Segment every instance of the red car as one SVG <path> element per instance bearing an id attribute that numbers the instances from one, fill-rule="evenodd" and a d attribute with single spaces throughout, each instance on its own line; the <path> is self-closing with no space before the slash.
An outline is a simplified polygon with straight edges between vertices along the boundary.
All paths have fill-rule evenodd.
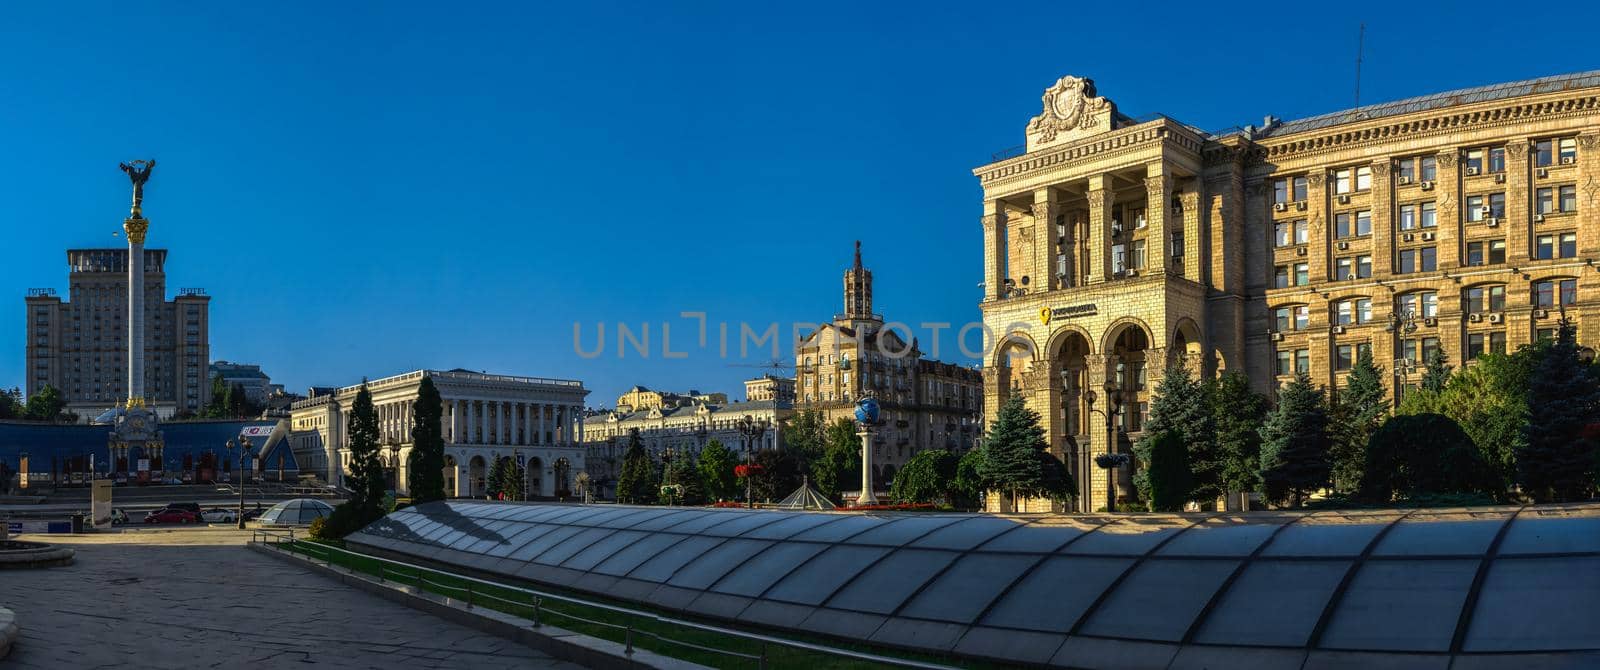
<path id="1" fill-rule="evenodd" d="M 182 509 L 174 509 L 168 508 L 149 513 L 144 519 L 144 523 L 148 524 L 165 523 L 177 523 L 184 524 L 195 523 L 199 522 L 199 517 L 191 511 Z"/>

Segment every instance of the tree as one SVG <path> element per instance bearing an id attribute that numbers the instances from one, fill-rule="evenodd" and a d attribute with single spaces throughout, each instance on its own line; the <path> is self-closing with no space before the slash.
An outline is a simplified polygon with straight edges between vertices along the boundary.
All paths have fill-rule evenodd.
<path id="1" fill-rule="evenodd" d="M 1383 424 L 1389 409 L 1382 380 L 1382 370 L 1374 363 L 1370 348 L 1362 348 L 1348 377 L 1346 388 L 1335 396 L 1335 402 L 1330 415 L 1330 476 L 1334 491 L 1342 493 L 1355 493 L 1361 488 L 1366 464 L 1367 445 L 1372 435 Z"/>
<path id="2" fill-rule="evenodd" d="M 630 432 L 629 445 L 625 453 L 622 470 L 618 479 L 616 495 L 619 503 L 647 505 L 655 503 L 659 492 L 659 478 L 654 463 L 643 447 L 637 429 Z"/>
<path id="3" fill-rule="evenodd" d="M 780 500 L 799 488 L 802 482 L 801 467 L 791 451 L 777 449 L 766 449 L 755 452 L 753 462 L 757 466 L 756 473 L 751 479 L 751 488 L 754 499 L 768 501 Z"/>
<path id="4" fill-rule="evenodd" d="M 351 489 L 350 503 L 363 512 L 374 512 L 380 509 L 386 486 L 380 458 L 378 417 L 366 381 L 364 380 L 353 402 L 348 427 L 348 435 L 351 460 L 349 472 L 346 477 L 347 487 Z"/>
<path id="5" fill-rule="evenodd" d="M 50 385 L 45 385 L 40 391 L 27 398 L 24 413 L 28 419 L 39 421 L 57 422 L 62 417 L 65 406 L 65 401 L 56 388 Z"/>
<path id="6" fill-rule="evenodd" d="M 1150 510 L 1156 512 L 1177 512 L 1182 510 L 1192 488 L 1189 453 L 1180 434 L 1175 430 L 1167 430 L 1143 441 L 1148 459 L 1147 480 Z"/>
<path id="7" fill-rule="evenodd" d="M 1070 498 L 1072 488 L 1069 477 L 1064 483 L 1057 473 L 1047 472 L 1047 459 L 1052 460 L 1038 414 L 1025 406 L 1020 396 L 1013 396 L 1001 407 L 995 422 L 980 447 L 982 457 L 978 464 L 978 474 L 988 490 L 995 490 L 1009 495 L 1013 504 L 1024 496 L 1042 496 L 1059 501 Z"/>
<path id="8" fill-rule="evenodd" d="M 957 465 L 955 484 L 953 488 L 954 498 L 951 504 L 960 509 L 976 509 L 986 488 L 979 471 L 984 453 L 979 449 L 968 449 L 960 458 Z M 1069 491 L 1073 488 L 1069 483 Z"/>
<path id="9" fill-rule="evenodd" d="M 0 391 L 0 420 L 22 418 L 26 411 L 20 389 L 14 387 L 10 390 Z M 0 478 L 0 482 L 5 481 Z"/>
<path id="10" fill-rule="evenodd" d="M 694 506 L 703 505 L 706 501 L 706 491 L 699 468 L 690 455 L 681 453 L 671 460 L 664 469 L 663 486 L 672 485 L 680 488 L 673 498 L 674 504 Z"/>
<path id="11" fill-rule="evenodd" d="M 733 500 L 740 492 L 739 484 L 734 474 L 734 468 L 737 464 L 735 456 L 718 440 L 712 438 L 701 451 L 697 466 L 708 497 L 715 501 Z"/>
<path id="12" fill-rule="evenodd" d="M 496 460 L 489 475 L 489 495 L 493 498 L 515 501 L 525 499 L 525 470 L 509 456 Z"/>
<path id="13" fill-rule="evenodd" d="M 249 411 L 250 405 L 247 394 L 241 385 L 235 384 L 230 387 L 227 396 L 228 404 L 227 409 L 229 418 L 243 418 L 249 415 Z"/>
<path id="14" fill-rule="evenodd" d="M 1420 383 L 1423 390 L 1436 393 L 1444 390 L 1451 376 L 1451 367 L 1448 363 L 1448 355 L 1440 348 L 1435 348 L 1428 356 L 1425 362 L 1425 371 Z"/>
<path id="15" fill-rule="evenodd" d="M 917 453 L 897 471 L 890 489 L 890 497 L 899 502 L 928 503 L 948 503 L 954 496 L 956 486 L 958 458 L 948 451 L 940 449 L 929 449 Z"/>
<path id="16" fill-rule="evenodd" d="M 1491 493 L 1498 488 L 1493 476 L 1471 439 L 1457 422 L 1441 414 L 1424 413 L 1392 417 L 1373 433 L 1364 452 L 1364 476 L 1360 489 L 1363 497 L 1378 503 L 1388 502 L 1395 497 L 1412 498 L 1422 495 L 1460 493 Z"/>
<path id="17" fill-rule="evenodd" d="M 1214 501 L 1222 494 L 1221 479 L 1222 464 L 1216 446 L 1215 423 L 1207 386 L 1193 378 L 1185 367 L 1175 364 L 1168 368 L 1156 389 L 1156 395 L 1150 406 L 1149 416 L 1144 428 L 1146 437 L 1133 447 L 1141 464 L 1149 464 L 1153 439 L 1167 432 L 1176 432 L 1179 446 L 1189 451 L 1183 463 L 1192 470 L 1185 478 L 1193 489 L 1185 494 L 1186 499 L 1204 503 Z M 1140 496 L 1148 501 L 1150 494 L 1149 472 L 1141 466 L 1135 473 L 1134 482 Z"/>
<path id="18" fill-rule="evenodd" d="M 1573 322 L 1564 316 L 1559 320 L 1556 338 L 1543 347 L 1528 383 L 1526 399 L 1530 417 L 1523 429 L 1523 441 L 1517 457 L 1518 480 L 1523 492 L 1539 502 L 1566 502 L 1586 499 L 1593 495 L 1598 463 L 1594 427 L 1600 412 L 1600 381 L 1594 367 L 1580 361 Z"/>
<path id="19" fill-rule="evenodd" d="M 430 377 L 424 376 L 419 385 L 418 395 L 413 407 L 413 415 L 410 486 L 410 492 L 414 505 L 443 499 L 447 496 L 444 487 L 445 480 L 443 472 L 445 467 L 444 444 L 442 433 L 442 399 Z"/>
<path id="20" fill-rule="evenodd" d="M 1524 347 L 1511 355 L 1487 354 L 1478 358 L 1476 364 L 1451 375 L 1444 389 L 1438 392 L 1419 389 L 1408 392 L 1395 412 L 1401 415 L 1432 413 L 1442 414 L 1457 422 L 1472 439 L 1497 482 L 1498 496 L 1503 498 L 1516 482 L 1516 454 L 1520 452 L 1523 439 L 1523 429 L 1528 420 L 1527 388 L 1535 363 L 1541 359 L 1548 343 L 1543 342 Z"/>
<path id="21" fill-rule="evenodd" d="M 811 468 L 812 482 L 824 496 L 837 499 L 840 491 L 859 487 L 861 480 L 861 439 L 857 436 L 855 423 L 847 418 L 841 418 L 826 426 L 824 433 L 823 446 L 824 452 L 819 464 Z"/>
<path id="22" fill-rule="evenodd" d="M 1327 415 L 1322 392 L 1313 386 L 1307 373 L 1301 373 L 1279 390 L 1278 403 L 1260 429 L 1261 439 L 1260 466 L 1264 497 L 1277 504 L 1287 499 L 1295 506 L 1300 506 L 1309 492 L 1326 484 L 1329 472 L 1328 455 Z"/>
<path id="23" fill-rule="evenodd" d="M 211 379 L 210 397 L 207 404 L 200 413 L 203 418 L 225 418 L 228 403 L 227 396 L 230 389 L 221 374 L 217 372 Z"/>
<path id="24" fill-rule="evenodd" d="M 1223 488 L 1229 492 L 1257 491 L 1261 486 L 1259 459 L 1261 439 L 1259 429 L 1266 415 L 1267 404 L 1264 398 L 1250 389 L 1248 378 L 1240 373 L 1231 371 L 1219 376 L 1212 393 L 1212 406 L 1218 451 L 1222 465 L 1220 475 Z"/>

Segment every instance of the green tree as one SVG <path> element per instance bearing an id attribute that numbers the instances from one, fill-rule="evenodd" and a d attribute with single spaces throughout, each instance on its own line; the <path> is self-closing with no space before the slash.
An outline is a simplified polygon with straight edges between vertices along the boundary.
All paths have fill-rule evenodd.
<path id="1" fill-rule="evenodd" d="M 752 494 L 755 500 L 768 502 L 780 500 L 801 487 L 802 479 L 800 465 L 792 452 L 778 449 L 765 449 L 756 452 L 752 460 L 759 470 L 751 482 Z"/>
<path id="2" fill-rule="evenodd" d="M 1330 478 L 1335 492 L 1350 494 L 1360 490 L 1366 465 L 1366 453 L 1369 440 L 1388 415 L 1389 405 L 1382 379 L 1382 370 L 1374 363 L 1370 348 L 1362 348 L 1347 379 L 1346 388 L 1335 395 L 1330 414 Z"/>
<path id="3" fill-rule="evenodd" d="M 1212 407 L 1218 450 L 1222 464 L 1221 473 L 1222 487 L 1229 492 L 1260 491 L 1261 485 L 1259 458 L 1261 439 L 1259 429 L 1265 418 L 1268 404 L 1264 398 L 1250 389 L 1248 378 L 1240 373 L 1231 371 L 1221 375 L 1215 383 L 1212 395 Z"/>
<path id="4" fill-rule="evenodd" d="M 955 485 L 953 489 L 954 497 L 952 504 L 959 509 L 975 509 L 979 507 L 982 496 L 987 488 L 979 472 L 983 456 L 982 449 L 968 449 L 960 458 L 957 465 Z M 1069 484 L 1069 490 L 1074 488 Z"/>
<path id="5" fill-rule="evenodd" d="M 1150 464 L 1152 442 L 1158 436 L 1169 431 L 1177 434 L 1179 446 L 1188 450 L 1188 456 L 1181 461 L 1192 470 L 1185 478 L 1193 489 L 1186 494 L 1187 499 L 1203 503 L 1215 501 L 1222 493 L 1222 460 L 1216 446 L 1215 418 L 1207 386 L 1193 378 L 1185 367 L 1176 364 L 1169 366 L 1157 387 L 1144 428 L 1146 437 L 1134 446 L 1134 452 L 1142 466 Z M 1135 486 L 1141 498 L 1150 500 L 1150 475 L 1147 468 L 1139 466 L 1134 475 Z"/>
<path id="6" fill-rule="evenodd" d="M 56 388 L 50 385 L 45 385 L 40 391 L 27 398 L 24 413 L 28 419 L 39 421 L 58 422 L 62 416 L 65 405 L 65 401 Z"/>
<path id="7" fill-rule="evenodd" d="M 1167 430 L 1143 441 L 1148 459 L 1147 480 L 1150 510 L 1156 512 L 1177 512 L 1182 510 L 1192 488 L 1189 453 L 1178 430 Z"/>
<path id="8" fill-rule="evenodd" d="M 498 499 L 502 497 L 506 500 L 516 501 L 525 499 L 525 470 L 510 456 L 497 459 L 492 467 L 489 475 L 488 492 L 491 498 Z"/>
<path id="9" fill-rule="evenodd" d="M 419 385 L 418 394 L 413 409 L 410 492 L 414 505 L 443 499 L 447 496 L 444 487 L 445 480 L 443 472 L 445 467 L 444 442 L 442 435 L 442 399 L 430 377 L 424 376 Z"/>
<path id="10" fill-rule="evenodd" d="M 950 503 L 955 496 L 958 458 L 948 451 L 940 449 L 928 449 L 915 454 L 896 473 L 890 489 L 890 497 L 899 502 L 926 503 Z"/>
<path id="11" fill-rule="evenodd" d="M 242 386 L 235 384 L 230 387 L 227 396 L 228 405 L 227 412 L 229 418 L 243 418 L 249 415 L 249 403 L 248 398 L 246 393 Z"/>
<path id="12" fill-rule="evenodd" d="M 22 399 L 22 395 L 20 389 L 13 387 L 12 389 L 0 392 L 0 420 L 21 418 L 25 416 L 26 409 Z"/>
<path id="13" fill-rule="evenodd" d="M 664 469 L 663 485 L 673 485 L 681 488 L 672 501 L 676 504 L 694 506 L 706 504 L 706 490 L 700 470 L 690 455 L 681 454 L 673 458 Z"/>
<path id="14" fill-rule="evenodd" d="M 823 495 L 837 500 L 840 491 L 858 489 L 861 479 L 861 440 L 856 434 L 855 422 L 847 418 L 841 418 L 826 426 L 823 443 L 824 452 L 819 466 L 811 468 L 812 481 Z"/>
<path id="15" fill-rule="evenodd" d="M 697 466 L 708 497 L 715 501 L 734 500 L 740 493 L 739 483 L 733 472 L 738 460 L 719 440 L 711 439 L 701 451 Z"/>
<path id="16" fill-rule="evenodd" d="M 1534 365 L 1548 346 L 1548 341 L 1521 348 L 1511 355 L 1489 354 L 1479 357 L 1476 364 L 1452 374 L 1444 389 L 1438 392 L 1416 389 L 1406 393 L 1395 413 L 1402 415 L 1433 413 L 1443 414 L 1456 421 L 1473 440 L 1498 483 L 1499 497 L 1504 497 L 1516 482 L 1516 456 L 1524 439 L 1523 430 L 1528 420 L 1527 389 Z"/>
<path id="17" fill-rule="evenodd" d="M 655 464 L 643 447 L 637 429 L 630 432 L 629 444 L 624 456 L 623 466 L 617 482 L 617 498 L 619 503 L 646 505 L 655 503 L 659 492 L 659 478 Z"/>
<path id="18" fill-rule="evenodd" d="M 1567 502 L 1587 499 L 1594 494 L 1596 472 L 1600 459 L 1594 438 L 1594 427 L 1600 418 L 1600 383 L 1594 367 L 1580 361 L 1575 328 L 1570 319 L 1564 316 L 1559 320 L 1556 338 L 1543 346 L 1528 383 L 1526 399 L 1530 417 L 1523 430 L 1523 440 L 1517 458 L 1518 480 L 1523 492 L 1539 502 Z"/>
<path id="19" fill-rule="evenodd" d="M 1329 475 L 1327 417 L 1322 392 L 1313 386 L 1307 374 L 1301 373 L 1279 390 L 1278 403 L 1260 429 L 1261 438 L 1260 463 L 1264 498 L 1277 504 L 1287 500 L 1294 506 L 1300 506 L 1309 492 L 1325 485 Z"/>
<path id="20" fill-rule="evenodd" d="M 1020 396 L 1014 396 L 1002 405 L 995 421 L 980 447 L 982 457 L 978 464 L 978 475 L 989 489 L 1008 495 L 1013 504 L 1023 497 L 1040 496 L 1060 501 L 1070 498 L 1072 490 L 1070 478 L 1064 479 L 1047 464 L 1055 458 L 1050 455 L 1038 414 L 1025 406 Z"/>
<path id="21" fill-rule="evenodd" d="M 385 490 L 385 480 L 380 457 L 378 417 L 366 381 L 364 380 L 352 405 L 348 429 L 349 446 L 351 458 L 349 473 L 346 478 L 347 486 L 351 491 L 350 502 L 364 512 L 379 510 Z"/>
<path id="22" fill-rule="evenodd" d="M 1430 392 L 1437 393 L 1445 389 L 1452 374 L 1452 369 L 1448 362 L 1448 356 L 1441 347 L 1433 350 L 1426 359 L 1424 373 L 1420 383 L 1422 389 Z"/>
<path id="23" fill-rule="evenodd" d="M 210 379 L 210 396 L 207 403 L 200 414 L 203 418 L 225 418 L 226 414 L 228 388 L 221 374 L 217 373 Z"/>
<path id="24" fill-rule="evenodd" d="M 1458 423 L 1442 414 L 1423 413 L 1393 417 L 1373 433 L 1364 454 L 1365 462 L 1361 493 L 1364 498 L 1383 504 L 1396 497 L 1409 498 L 1431 494 L 1494 493 L 1498 485 L 1475 444 Z"/>

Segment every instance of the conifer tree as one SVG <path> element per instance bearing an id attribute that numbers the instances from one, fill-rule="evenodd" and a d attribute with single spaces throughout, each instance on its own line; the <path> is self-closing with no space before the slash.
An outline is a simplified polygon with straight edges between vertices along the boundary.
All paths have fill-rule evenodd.
<path id="1" fill-rule="evenodd" d="M 624 456 L 624 461 L 617 485 L 617 497 L 619 503 L 647 505 L 655 503 L 659 492 L 659 479 L 654 463 L 644 448 L 636 429 L 630 433 L 629 445 Z"/>
<path id="2" fill-rule="evenodd" d="M 1431 393 L 1438 393 L 1444 390 L 1450 378 L 1452 369 L 1448 362 L 1448 356 L 1441 347 L 1433 350 L 1426 359 L 1424 373 L 1420 383 L 1422 389 Z"/>
<path id="3" fill-rule="evenodd" d="M 418 396 L 413 406 L 412 446 L 410 476 L 410 494 L 414 505 L 443 499 L 447 496 L 444 487 L 444 443 L 442 433 L 442 399 L 430 377 L 424 376 L 419 385 Z"/>
<path id="4" fill-rule="evenodd" d="M 1147 479 L 1149 491 L 1149 505 L 1152 512 L 1177 512 L 1182 510 L 1192 488 L 1190 465 L 1188 461 L 1189 454 L 1177 430 L 1167 430 L 1143 441 L 1148 459 Z"/>
<path id="5" fill-rule="evenodd" d="M 1371 436 L 1383 423 L 1388 414 L 1389 406 L 1382 381 L 1382 370 L 1374 363 L 1370 348 L 1362 348 L 1347 379 L 1346 388 L 1335 396 L 1334 405 L 1330 414 L 1330 477 L 1334 491 L 1349 494 L 1357 492 L 1361 487 L 1367 460 L 1365 452 Z"/>
<path id="6" fill-rule="evenodd" d="M 1523 492 L 1539 502 L 1566 502 L 1586 499 L 1594 494 L 1596 472 L 1600 459 L 1593 433 L 1600 414 L 1600 383 L 1594 367 L 1579 360 L 1574 324 L 1564 315 L 1558 323 L 1557 337 L 1543 350 L 1543 356 L 1535 362 L 1527 387 L 1528 422 L 1523 431 L 1524 438 L 1517 456 L 1518 480 Z"/>
<path id="7" fill-rule="evenodd" d="M 719 440 L 711 439 L 701 451 L 697 466 L 707 497 L 714 501 L 732 500 L 740 493 L 739 484 L 733 470 L 737 464 L 733 455 Z"/>
<path id="8" fill-rule="evenodd" d="M 698 506 L 706 503 L 706 490 L 700 470 L 692 457 L 687 454 L 679 454 L 664 468 L 663 485 L 673 485 L 680 488 L 674 496 L 673 503 L 680 505 Z"/>
<path id="9" fill-rule="evenodd" d="M 1276 503 L 1288 499 L 1294 507 L 1301 505 L 1309 492 L 1326 485 L 1329 473 L 1328 454 L 1327 416 L 1322 392 L 1313 386 L 1307 373 L 1299 373 L 1294 380 L 1280 388 L 1278 403 L 1260 429 L 1261 439 L 1260 465 L 1264 498 Z"/>
<path id="10" fill-rule="evenodd" d="M 1215 419 L 1208 386 L 1191 376 L 1187 368 L 1176 364 L 1169 367 L 1156 389 L 1156 395 L 1151 401 L 1149 417 L 1144 426 L 1145 436 L 1133 449 L 1143 466 L 1134 475 L 1135 485 L 1141 497 L 1150 500 L 1150 474 L 1146 467 L 1150 462 L 1152 441 L 1167 431 L 1175 433 L 1179 443 L 1188 453 L 1182 461 L 1190 471 L 1184 478 L 1193 487 L 1184 498 L 1198 502 L 1215 501 L 1222 493 L 1222 465 L 1216 444 Z"/>
<path id="11" fill-rule="evenodd" d="M 379 456 L 379 422 L 369 389 L 364 379 L 352 406 L 348 429 L 351 464 L 346 479 L 347 486 L 351 491 L 350 502 L 357 513 L 357 519 L 375 519 L 382 515 L 381 511 L 386 486 Z"/>
<path id="12" fill-rule="evenodd" d="M 1230 371 L 1220 376 L 1213 387 L 1212 406 L 1221 466 L 1222 487 L 1230 494 L 1261 490 L 1259 461 L 1261 437 L 1259 431 L 1267 412 L 1267 404 L 1264 398 L 1250 389 L 1248 378 L 1241 373 Z"/>
<path id="13" fill-rule="evenodd" d="M 1073 487 L 1070 477 L 1064 477 L 1064 468 L 1058 472 L 1048 461 L 1060 462 L 1050 455 L 1038 414 L 1025 406 L 1020 396 L 1013 396 L 1001 407 L 997 418 L 980 447 L 982 457 L 978 464 L 978 474 L 987 488 L 1010 496 L 1013 502 L 1027 496 L 1042 496 L 1057 500 L 1069 499 Z"/>

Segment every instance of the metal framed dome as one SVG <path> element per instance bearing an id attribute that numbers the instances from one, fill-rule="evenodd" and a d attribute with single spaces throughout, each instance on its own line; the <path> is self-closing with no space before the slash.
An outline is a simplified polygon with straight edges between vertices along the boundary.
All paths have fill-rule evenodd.
<path id="1" fill-rule="evenodd" d="M 963 514 L 875 514 L 448 502 L 398 511 L 346 539 L 352 544 L 716 618 L 966 656 L 1071 667 L 1336 667 L 1378 664 L 1445 668 L 1600 664 L 1600 619 L 1592 612 L 1600 597 L 1600 505 L 1354 512 L 1015 517 Z"/>

